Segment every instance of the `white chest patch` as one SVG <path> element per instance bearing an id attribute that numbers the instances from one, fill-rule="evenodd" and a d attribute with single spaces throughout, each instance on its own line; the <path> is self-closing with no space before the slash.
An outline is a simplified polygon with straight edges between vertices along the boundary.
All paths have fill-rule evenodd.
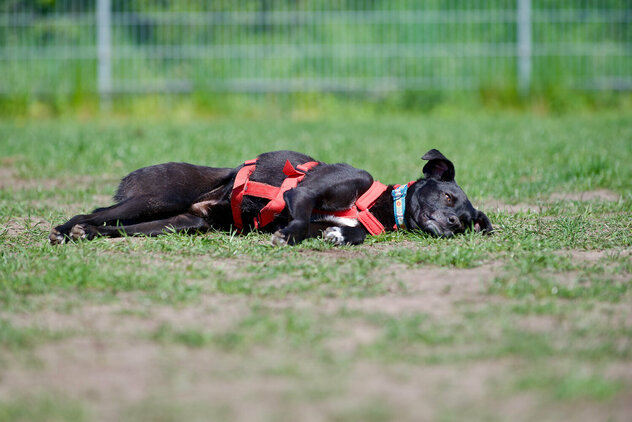
<path id="1" fill-rule="evenodd" d="M 312 221 L 317 222 L 327 222 L 332 223 L 338 226 L 354 227 L 358 226 L 359 222 L 357 219 L 343 217 L 339 217 L 331 215 L 321 214 L 312 214 Z"/>

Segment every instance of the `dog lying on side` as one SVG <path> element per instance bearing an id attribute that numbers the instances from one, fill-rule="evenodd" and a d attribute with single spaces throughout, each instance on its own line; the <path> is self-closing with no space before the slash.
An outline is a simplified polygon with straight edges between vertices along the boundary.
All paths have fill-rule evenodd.
<path id="1" fill-rule="evenodd" d="M 290 151 L 280 151 L 265 153 L 235 168 L 216 168 L 173 162 L 141 168 L 123 178 L 114 197 L 116 205 L 96 209 L 90 214 L 76 216 L 51 230 L 49 239 L 52 244 L 60 244 L 67 240 L 92 239 L 97 236 L 147 235 L 153 236 L 171 232 L 204 232 L 212 229 L 244 232 L 258 230 L 272 233 L 273 244 L 296 244 L 307 238 L 319 236 L 337 245 L 363 243 L 367 234 L 375 234 L 398 229 L 420 230 L 436 236 L 450 237 L 469 228 L 481 233 L 490 233 L 493 229 L 488 216 L 474 208 L 463 191 L 454 180 L 455 172 L 453 163 L 433 148 L 421 158 L 428 161 L 423 168 L 424 177 L 404 185 L 384 185 L 375 181 L 368 172 L 343 163 L 331 164 L 316 161 L 307 155 Z"/>

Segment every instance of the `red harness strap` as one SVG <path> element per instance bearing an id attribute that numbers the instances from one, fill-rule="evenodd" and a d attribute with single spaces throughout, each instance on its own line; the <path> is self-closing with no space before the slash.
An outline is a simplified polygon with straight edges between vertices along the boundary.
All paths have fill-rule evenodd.
<path id="1" fill-rule="evenodd" d="M 245 186 L 249 181 L 250 176 L 256 167 L 255 164 L 257 159 L 245 161 L 243 168 L 239 170 L 236 176 L 231 195 L 231 205 L 234 224 L 238 232 L 241 232 L 243 225 L 241 217 L 241 204 L 245 190 Z"/>
<path id="2" fill-rule="evenodd" d="M 249 180 L 256 167 L 257 159 L 245 161 L 243 168 L 239 170 L 235 179 L 231 196 L 231 203 L 234 225 L 238 232 L 241 232 L 243 228 L 243 222 L 241 216 L 241 204 L 245 195 L 265 198 L 271 200 L 260 212 L 259 217 L 254 219 L 254 227 L 260 228 L 265 226 L 274 220 L 274 219 L 285 207 L 285 203 L 283 195 L 286 191 L 295 188 L 309 170 L 319 164 L 318 162 L 309 162 L 299 165 L 295 169 L 287 159 L 283 169 L 284 174 L 287 176 L 279 187 Z"/>
<path id="3" fill-rule="evenodd" d="M 231 196 L 231 203 L 234 225 L 238 232 L 242 232 L 243 226 L 241 211 L 241 205 L 244 195 L 266 198 L 270 200 L 261 210 L 259 215 L 254 221 L 254 227 L 261 228 L 272 222 L 277 215 L 282 212 L 285 207 L 285 202 L 283 196 L 285 192 L 296 187 L 308 171 L 319 164 L 318 162 L 310 162 L 300 165 L 294 168 L 288 160 L 284 165 L 283 172 L 287 176 L 280 187 L 270 185 L 249 180 L 256 167 L 257 159 L 245 161 L 243 168 L 237 173 Z M 372 236 L 385 232 L 385 228 L 369 210 L 380 196 L 389 188 L 378 181 L 374 181 L 370 188 L 358 198 L 353 206 L 347 210 L 333 212 L 313 210 L 317 213 L 349 218 L 357 218 Z"/>
<path id="4" fill-rule="evenodd" d="M 255 220 L 255 227 L 258 228 L 263 227 L 270 223 L 274 220 L 275 216 L 282 212 L 286 205 L 283 196 L 285 192 L 296 187 L 300 181 L 302 181 L 308 171 L 319 164 L 318 162 L 309 162 L 299 165 L 295 169 L 287 159 L 282 172 L 287 176 L 279 188 L 268 185 L 270 188 L 274 188 L 277 191 L 275 196 L 260 212 L 259 218 Z"/>
<path id="5" fill-rule="evenodd" d="M 388 187 L 378 181 L 374 181 L 370 188 L 356 201 L 355 205 L 359 212 L 357 217 L 371 235 L 377 235 L 385 232 L 385 228 L 369 210 L 374 205 L 376 201 L 388 188 Z"/>
<path id="6" fill-rule="evenodd" d="M 326 211 L 314 209 L 313 213 L 353 219 L 358 219 L 371 235 L 377 235 L 385 232 L 385 228 L 369 210 L 374 205 L 376 201 L 389 187 L 375 180 L 368 190 L 356 200 L 355 204 L 348 209 L 340 211 Z"/>

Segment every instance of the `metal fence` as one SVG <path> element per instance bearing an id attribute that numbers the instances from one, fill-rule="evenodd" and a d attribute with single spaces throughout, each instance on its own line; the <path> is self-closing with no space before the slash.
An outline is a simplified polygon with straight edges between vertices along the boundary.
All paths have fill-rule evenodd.
<path id="1" fill-rule="evenodd" d="M 632 90 L 632 3 L 628 0 L 474 0 L 465 2 L 456 0 L 239 0 L 0 0 L 0 93 L 28 95 L 43 93 L 63 94 L 98 93 L 104 96 L 121 93 L 210 91 L 239 92 L 287 92 L 332 91 L 372 93 L 377 92 L 433 90 L 517 89 L 525 94 L 534 89 Z"/>

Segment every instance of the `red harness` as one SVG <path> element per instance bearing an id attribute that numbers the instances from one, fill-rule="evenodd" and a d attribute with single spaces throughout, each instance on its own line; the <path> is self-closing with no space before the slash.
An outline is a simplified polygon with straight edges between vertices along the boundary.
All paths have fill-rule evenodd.
<path id="1" fill-rule="evenodd" d="M 265 198 L 271 200 L 261 210 L 259 216 L 254 219 L 254 228 L 261 228 L 272 222 L 276 216 L 282 212 L 285 207 L 285 202 L 283 196 L 285 192 L 296 187 L 308 171 L 319 164 L 318 162 L 310 162 L 300 165 L 294 168 L 288 160 L 284 165 L 283 172 L 286 176 L 280 187 L 249 180 L 256 167 L 257 159 L 245 161 L 243 168 L 237 173 L 231 196 L 231 205 L 234 224 L 239 233 L 243 230 L 241 207 L 244 195 Z M 370 188 L 356 200 L 355 204 L 348 210 L 334 212 L 314 210 L 313 213 L 332 215 L 337 217 L 354 218 L 360 221 L 370 234 L 375 235 L 385 232 L 385 228 L 369 210 L 379 198 L 389 187 L 375 180 Z"/>

